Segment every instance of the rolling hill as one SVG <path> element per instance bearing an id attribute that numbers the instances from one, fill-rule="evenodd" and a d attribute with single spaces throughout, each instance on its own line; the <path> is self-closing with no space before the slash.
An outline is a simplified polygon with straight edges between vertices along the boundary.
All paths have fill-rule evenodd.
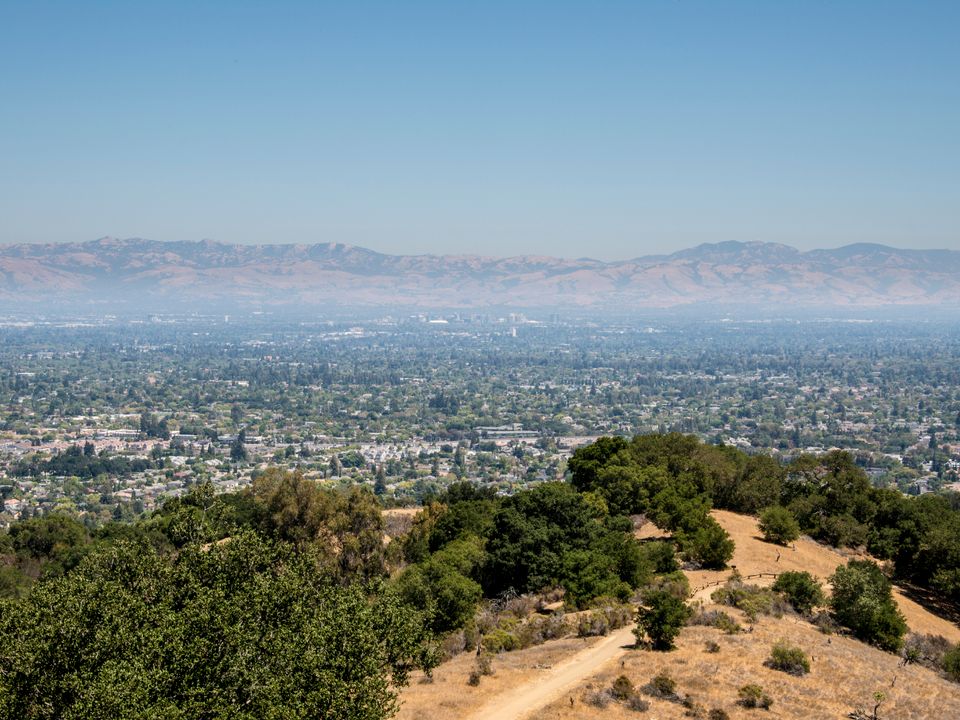
<path id="1" fill-rule="evenodd" d="M 905 250 L 869 244 L 803 252 L 781 244 L 729 242 L 703 245 L 671 254 L 613 262 L 543 256 L 489 257 L 478 255 L 389 255 L 337 243 L 240 245 L 208 241 L 180 242 L 104 238 L 80 243 L 0 245 L 0 301 L 9 306 L 40 306 L 68 302 L 76 308 L 185 309 L 198 307 L 305 310 L 336 307 L 391 307 L 468 310 L 493 307 L 619 310 L 707 305 L 724 306 L 877 308 L 887 306 L 950 306 L 960 302 L 960 252 L 944 250 Z"/>

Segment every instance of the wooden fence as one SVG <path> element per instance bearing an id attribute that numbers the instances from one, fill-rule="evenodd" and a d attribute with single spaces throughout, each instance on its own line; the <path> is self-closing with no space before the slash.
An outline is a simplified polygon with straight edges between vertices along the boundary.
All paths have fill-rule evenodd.
<path id="1" fill-rule="evenodd" d="M 714 581 L 695 588 L 691 591 L 691 594 L 695 594 L 710 587 L 725 585 L 730 580 L 728 579 L 722 580 Z M 767 577 L 775 579 L 780 576 L 778 573 L 761 572 L 744 576 L 740 576 L 742 580 L 754 579 Z"/>

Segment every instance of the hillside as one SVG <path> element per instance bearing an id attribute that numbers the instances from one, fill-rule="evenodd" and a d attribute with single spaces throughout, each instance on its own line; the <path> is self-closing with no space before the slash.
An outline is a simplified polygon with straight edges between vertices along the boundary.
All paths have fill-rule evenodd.
<path id="1" fill-rule="evenodd" d="M 26 307 L 46 307 L 51 301 L 80 303 L 75 307 L 153 310 L 234 308 L 302 310 L 321 307 L 377 307 L 401 305 L 410 308 L 481 309 L 487 307 L 614 309 L 665 308 L 697 305 L 847 307 L 857 308 L 902 305 L 944 305 L 960 301 L 960 252 L 941 250 L 901 250 L 878 245 L 857 244 L 831 250 L 800 251 L 784 245 L 757 242 L 709 244 L 663 256 L 647 256 L 616 262 L 536 256 L 497 258 L 478 255 L 389 255 L 338 243 L 241 245 L 212 242 L 159 242 L 149 240 L 104 238 L 82 243 L 0 245 L 0 301 Z"/>
<path id="2" fill-rule="evenodd" d="M 492 720 L 655 717 L 665 719 L 689 717 L 681 704 L 650 698 L 649 712 L 641 715 L 614 702 L 601 709 L 588 703 L 590 693 L 609 686 L 623 673 L 639 688 L 664 669 L 676 680 L 679 693 L 690 695 L 707 709 L 722 708 L 733 718 L 761 717 L 806 720 L 810 718 L 843 718 L 857 706 L 867 706 L 874 692 L 883 691 L 887 697 L 880 716 L 912 720 L 960 716 L 960 686 L 919 665 L 899 667 L 899 658 L 846 636 L 826 636 L 809 623 L 788 614 L 781 619 L 761 615 L 750 632 L 727 636 L 714 628 L 690 626 L 681 631 L 675 651 L 663 653 L 625 648 L 633 636 L 623 630 L 607 639 L 566 639 L 496 657 L 496 674 L 472 688 L 465 682 L 474 660 L 468 652 L 435 669 L 433 684 L 413 683 L 403 694 L 400 718 L 430 720 L 458 717 Z M 732 562 L 742 574 L 802 569 L 823 578 L 851 557 L 804 537 L 796 542 L 796 550 L 784 549 L 778 562 L 776 547 L 760 540 L 755 518 L 716 510 L 712 514 L 738 545 Z M 941 634 L 953 642 L 960 642 L 960 627 L 940 618 L 895 591 L 896 599 L 913 632 Z M 772 644 L 783 639 L 804 649 L 811 661 L 811 673 L 800 679 L 763 666 Z M 749 710 L 736 705 L 738 689 L 748 683 L 759 683 L 775 701 L 771 711 Z M 728 571 L 696 571 L 687 573 L 693 588 L 727 577 Z M 565 684 L 554 682 L 572 663 L 580 668 L 575 679 Z M 587 652 L 612 640 L 615 652 L 598 654 L 594 663 Z M 695 594 L 709 610 L 712 586 Z M 706 653 L 705 642 L 714 641 L 720 644 L 719 653 Z M 749 624 L 738 610 L 723 608 L 745 626 Z M 658 532 L 648 524 L 641 534 L 651 536 Z"/>

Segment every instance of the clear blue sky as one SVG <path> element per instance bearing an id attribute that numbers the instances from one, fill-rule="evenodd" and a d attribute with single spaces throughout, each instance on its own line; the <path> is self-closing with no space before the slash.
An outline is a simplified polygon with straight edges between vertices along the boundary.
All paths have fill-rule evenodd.
<path id="1" fill-rule="evenodd" d="M 960 1 L 784 0 L 481 1 L 188 2 L 0 0 L 0 242 L 81 241 L 107 235 L 172 240 L 211 238 L 231 242 L 348 242 L 387 252 L 543 253 L 615 259 L 723 240 L 765 240 L 812 249 L 868 240 L 906 247 L 960 247 Z"/>

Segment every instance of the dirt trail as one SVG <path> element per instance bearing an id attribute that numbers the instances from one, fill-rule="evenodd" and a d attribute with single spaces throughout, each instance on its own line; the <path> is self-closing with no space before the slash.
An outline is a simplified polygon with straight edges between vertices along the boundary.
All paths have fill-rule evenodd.
<path id="1" fill-rule="evenodd" d="M 821 579 L 824 583 L 839 565 L 846 564 L 850 559 L 868 557 L 848 550 L 842 552 L 818 543 L 807 537 L 800 538 L 787 549 L 763 541 L 755 518 L 726 511 L 713 510 L 712 515 L 735 541 L 735 551 L 731 564 L 745 576 L 756 573 L 778 573 L 786 571 L 807 571 Z M 945 636 L 952 643 L 960 642 L 960 627 L 946 619 L 933 614 L 906 596 L 896 585 L 892 591 L 911 631 Z M 699 570 L 686 572 L 692 588 L 699 588 L 708 583 L 725 580 L 730 571 L 713 571 Z M 695 593 L 695 598 L 707 602 L 716 587 L 712 586 Z M 773 577 L 748 580 L 754 585 L 772 585 Z"/>
<path id="2" fill-rule="evenodd" d="M 479 710 L 469 716 L 469 720 L 520 720 L 561 697 L 564 693 L 579 687 L 586 679 L 600 671 L 608 663 L 622 656 L 635 641 L 632 625 L 613 632 L 596 644 L 576 654 L 555 666 L 534 681 L 520 686 L 497 697 Z"/>

